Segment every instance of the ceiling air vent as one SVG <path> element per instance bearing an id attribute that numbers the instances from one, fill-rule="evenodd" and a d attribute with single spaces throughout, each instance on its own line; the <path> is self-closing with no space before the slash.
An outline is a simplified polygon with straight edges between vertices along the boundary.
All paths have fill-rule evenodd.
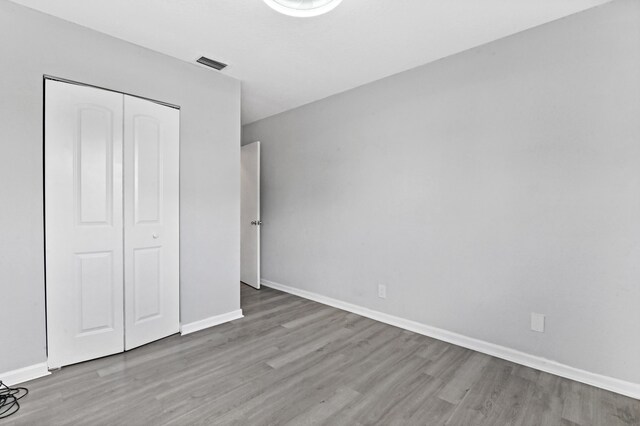
<path id="1" fill-rule="evenodd" d="M 213 68 L 217 70 L 221 70 L 228 66 L 226 64 L 204 57 L 205 56 L 198 58 L 197 62 L 206 66 Z"/>

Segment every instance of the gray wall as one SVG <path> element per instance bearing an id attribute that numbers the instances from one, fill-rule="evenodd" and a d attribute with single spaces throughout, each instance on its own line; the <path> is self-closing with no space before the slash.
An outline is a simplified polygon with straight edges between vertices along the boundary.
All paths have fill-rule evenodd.
<path id="1" fill-rule="evenodd" d="M 442 328 L 597 373 L 640 383 L 640 113 L 640 1 L 620 0 L 353 90 L 243 127 L 243 142 L 263 141 L 262 278 Z M 530 332 L 530 312 L 547 314 L 547 333 Z M 388 299 L 377 298 L 377 284 L 387 284 Z"/>
<path id="2" fill-rule="evenodd" d="M 206 70 L 8 2 L 0 0 L 0 322 L 0 373 L 45 361 L 45 304 L 43 254 L 43 175 L 42 170 L 43 74 L 53 75 L 181 105 L 181 321 L 187 323 L 239 309 L 239 194 L 240 82 L 212 71 Z"/>

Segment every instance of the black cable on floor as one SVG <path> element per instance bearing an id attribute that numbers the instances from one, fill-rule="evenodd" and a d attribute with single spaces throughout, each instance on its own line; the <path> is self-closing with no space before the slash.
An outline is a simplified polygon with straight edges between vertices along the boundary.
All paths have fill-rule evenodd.
<path id="1" fill-rule="evenodd" d="M 21 387 L 11 388 L 7 386 L 0 380 L 0 419 L 4 419 L 14 414 L 19 410 L 20 406 L 18 401 L 28 394 L 28 389 Z"/>

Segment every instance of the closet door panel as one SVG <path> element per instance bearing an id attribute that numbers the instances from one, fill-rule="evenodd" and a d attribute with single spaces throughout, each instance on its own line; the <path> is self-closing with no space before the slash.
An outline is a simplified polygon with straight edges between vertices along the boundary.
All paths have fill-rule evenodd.
<path id="1" fill-rule="evenodd" d="M 146 116 L 137 116 L 133 118 L 134 144 L 134 156 L 133 160 L 134 166 L 134 206 L 135 224 L 160 224 L 161 220 L 160 215 L 163 195 L 162 190 L 162 162 L 161 153 L 162 149 L 161 130 L 161 124 L 157 119 Z"/>
<path id="2" fill-rule="evenodd" d="M 123 95 L 98 89 L 47 80 L 45 90 L 45 211 L 48 360 L 51 369 L 123 351 L 123 260 L 122 161 Z"/>
<path id="3" fill-rule="evenodd" d="M 179 111 L 175 109 L 137 98 L 125 96 L 125 208 L 125 346 L 127 350 L 179 332 Z"/>

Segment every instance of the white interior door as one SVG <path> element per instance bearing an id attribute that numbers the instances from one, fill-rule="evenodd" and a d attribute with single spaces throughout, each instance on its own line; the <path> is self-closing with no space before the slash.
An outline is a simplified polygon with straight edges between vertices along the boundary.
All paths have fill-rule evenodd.
<path id="1" fill-rule="evenodd" d="M 258 289 L 260 288 L 260 227 L 261 223 L 260 216 L 260 142 L 255 142 L 241 147 L 241 281 Z"/>
<path id="2" fill-rule="evenodd" d="M 124 106 L 124 159 L 124 206 L 125 250 L 124 254 L 125 276 L 125 349 L 127 350 L 179 332 L 179 110 L 148 101 L 125 95 Z"/>
<path id="3" fill-rule="evenodd" d="M 123 94 L 47 80 L 45 100 L 45 200 L 46 276 L 48 363 L 51 369 L 123 351 L 123 281 L 122 138 Z"/>

